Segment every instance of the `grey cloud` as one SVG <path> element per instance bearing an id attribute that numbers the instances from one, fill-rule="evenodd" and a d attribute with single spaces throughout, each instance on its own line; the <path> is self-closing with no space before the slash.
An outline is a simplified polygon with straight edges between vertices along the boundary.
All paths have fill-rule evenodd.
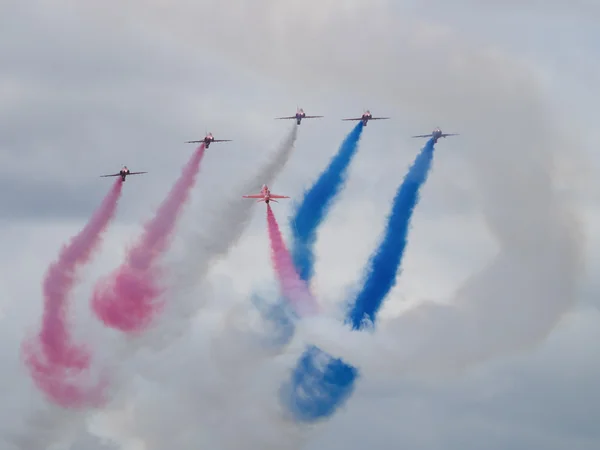
<path id="1" fill-rule="evenodd" d="M 501 254 L 487 269 L 471 279 L 456 295 L 461 308 L 466 308 L 464 319 L 473 326 L 472 332 L 485 330 L 489 339 L 479 342 L 481 352 L 506 350 L 544 338 L 573 303 L 580 276 L 583 243 L 577 224 L 577 212 L 561 201 L 557 194 L 552 166 L 553 157 L 568 147 L 573 158 L 577 158 L 581 143 L 568 141 L 548 107 L 549 103 L 537 82 L 537 74 L 520 61 L 491 48 L 479 48 L 444 26 L 416 24 L 389 14 L 386 8 L 369 7 L 369 14 L 363 15 L 360 7 L 339 12 L 325 9 L 325 19 L 308 3 L 285 10 L 266 0 L 249 10 L 240 2 L 230 16 L 230 9 L 208 2 L 212 16 L 218 24 L 187 32 L 173 23 L 185 23 L 187 15 L 175 7 L 165 12 L 146 8 L 144 18 L 184 39 L 201 38 L 210 32 L 214 37 L 214 45 L 241 63 L 274 77 L 286 77 L 309 86 L 321 84 L 367 92 L 414 113 L 422 125 L 425 117 L 446 118 L 447 127 L 465 129 L 456 156 L 467 159 L 477 195 L 476 201 L 501 247 Z M 238 21 L 254 24 L 251 34 Z M 534 326 L 526 322 L 539 308 Z M 509 339 L 498 339 L 509 328 Z M 312 40 L 297 39 L 309 32 Z M 488 326 L 482 330 L 479 322 L 485 319 Z M 423 332 L 437 333 L 438 327 Z M 377 51 L 369 51 L 370 45 L 376 45 Z M 508 132 L 499 132 L 498 123 Z"/>
<path id="2" fill-rule="evenodd" d="M 216 170 L 207 170 L 208 176 L 224 180 L 222 186 L 235 179 L 236 171 L 251 163 L 256 155 L 263 153 L 264 137 L 247 127 L 243 121 L 257 109 L 250 101 L 232 114 L 222 99 L 238 93 L 230 87 L 233 77 L 218 61 L 188 56 L 178 45 L 157 35 L 137 32 L 127 27 L 115 27 L 105 30 L 75 14 L 74 10 L 44 6 L 38 2 L 37 8 L 14 6 L 10 23 L 0 31 L 0 51 L 4 69 L 0 77 L 0 157 L 4 188 L 2 192 L 3 216 L 18 218 L 86 216 L 85 197 L 92 204 L 103 188 L 98 175 L 117 171 L 122 164 L 151 172 L 143 178 L 129 179 L 125 195 L 134 200 L 131 207 L 119 214 L 119 220 L 139 218 L 158 205 L 193 149 L 183 141 L 200 137 L 205 130 L 214 131 L 216 135 L 234 139 L 233 146 L 214 148 L 207 156 L 207 165 L 217 163 Z M 222 170 L 223 162 L 218 161 L 221 150 L 231 155 L 225 162 L 230 170 Z"/>
<path id="3" fill-rule="evenodd" d="M 101 201 L 96 194 L 91 186 L 78 186 L 77 190 L 71 186 L 67 186 L 47 181 L 37 182 L 35 180 L 11 179 L 4 178 L 0 183 L 0 221 L 20 221 L 34 218 L 44 220 L 60 217 L 66 219 L 74 217 L 78 218 L 82 215 L 88 216 L 94 211 L 90 206 Z"/>
<path id="4" fill-rule="evenodd" d="M 598 314 L 593 314 L 590 319 L 568 321 L 565 330 L 534 353 L 512 358 L 481 366 L 478 370 L 456 376 L 439 375 L 428 381 L 418 380 L 402 377 L 382 382 L 381 378 L 360 380 L 358 389 L 341 415 L 332 420 L 330 426 L 307 448 L 360 448 L 369 445 L 384 449 L 392 449 L 400 446 L 429 449 L 504 449 L 549 448 L 554 449 L 573 448 L 585 450 L 595 448 L 600 438 L 596 422 L 600 392 L 595 381 L 600 373 L 596 349 L 590 350 L 588 343 L 597 341 Z M 360 427 L 348 427 L 348 423 L 361 423 Z M 363 414 L 375 410 L 377 414 Z"/>
<path id="5" fill-rule="evenodd" d="M 471 0 L 460 0 L 446 7 L 460 13 L 461 7 L 467 7 L 472 11 L 490 15 L 499 12 L 515 13 L 515 7 L 522 14 L 534 14 L 542 20 L 558 16 L 574 18 L 579 20 L 586 19 L 591 20 L 600 14 L 600 8 L 594 0 L 577 0 L 573 1 L 559 0 L 552 0 L 548 1 L 542 0 L 510 0 L 506 1 L 490 0 L 479 1 Z M 440 2 L 433 0 L 422 2 L 422 7 L 426 8 L 436 4 L 443 9 L 444 5 Z"/>
<path id="6" fill-rule="evenodd" d="M 90 433 L 86 431 L 78 435 L 75 440 L 70 446 L 68 450 L 121 450 L 122 446 L 118 443 L 108 439 L 99 437 Z"/>
<path id="7" fill-rule="evenodd" d="M 455 364 L 481 340 L 486 354 L 498 347 L 513 349 L 546 336 L 574 299 L 574 277 L 559 278 L 551 265 L 534 272 L 535 254 L 549 238 L 557 242 L 538 256 L 552 264 L 562 254 L 566 270 L 578 270 L 578 240 L 570 237 L 569 219 L 553 209 L 553 176 L 546 166 L 553 154 L 567 148 L 577 157 L 579 142 L 564 138 L 547 109 L 546 95 L 527 66 L 455 34 L 451 27 L 402 19 L 382 2 L 346 3 L 343 12 L 336 3 L 310 1 L 292 4 L 265 0 L 168 4 L 135 0 L 110 9 L 104 4 L 59 2 L 21 11 L 13 16 L 15 26 L 3 28 L 3 55 L 9 63 L 0 92 L 8 98 L 1 116 L 6 119 L 0 131 L 3 167 L 37 190 L 53 192 L 44 199 L 26 195 L 31 210 L 56 200 L 51 184 L 62 178 L 64 167 L 78 167 L 61 189 L 87 190 L 88 178 L 124 162 L 154 174 L 126 184 L 130 194 L 121 205 L 142 220 L 161 199 L 189 153 L 180 142 L 207 127 L 236 139 L 232 147 L 216 147 L 207 155 L 205 176 L 199 180 L 197 191 L 215 194 L 240 180 L 261 153 L 284 134 L 286 129 L 265 119 L 282 114 L 281 105 L 310 97 L 316 112 L 334 117 L 302 127 L 291 173 L 276 188 L 298 192 L 326 163 L 347 130 L 337 119 L 361 104 L 397 117 L 387 129 L 370 124 L 347 190 L 360 201 L 377 201 L 382 216 L 406 166 L 422 143 L 405 137 L 437 126 L 462 132 L 457 140 L 442 141 L 429 188 L 431 216 L 439 206 L 483 211 L 510 258 L 494 265 L 499 270 L 471 285 L 473 314 L 461 318 L 454 309 L 431 309 L 425 321 L 413 313 L 402 318 L 400 332 L 386 334 L 394 345 L 425 342 L 423 354 L 417 354 L 421 367 Z M 247 333 L 236 333 L 235 326 L 212 327 L 208 315 L 198 326 L 199 341 L 186 341 L 155 359 L 137 355 L 122 366 L 146 363 L 161 374 L 160 383 L 122 394 L 139 406 L 131 434 L 153 440 L 155 446 L 174 435 L 182 448 L 194 448 L 202 436 L 213 446 L 298 445 L 298 430 L 282 421 L 274 402 L 275 390 L 294 363 L 298 348 L 288 349 L 284 363 L 251 346 Z M 494 437 L 505 446 L 574 444 L 572 429 L 551 428 L 565 414 L 559 401 L 550 404 L 557 414 L 538 425 L 552 430 L 551 440 L 509 419 L 519 405 L 512 395 L 526 395 L 533 380 L 519 381 L 518 367 L 514 380 L 523 385 L 505 394 L 505 411 L 500 416 L 472 407 L 479 399 L 468 394 L 469 383 L 435 389 L 412 384 L 392 390 L 400 396 L 388 403 L 366 391 L 352 400 L 348 411 L 332 419 L 328 449 L 346 437 L 345 448 L 374 445 L 369 433 L 380 432 L 383 444 L 402 442 L 423 448 L 470 447 Z M 461 183 L 435 175 L 449 169 L 449 158 L 462 161 Z M 77 207 L 57 206 L 57 214 L 76 214 L 82 207 L 80 193 L 65 197 Z M 244 70 L 232 76 L 222 58 L 210 59 L 221 52 Z M 237 293 L 214 294 L 215 309 L 225 315 L 221 299 Z M 225 354 L 219 359 L 206 350 L 209 341 Z M 519 317 L 511 317 L 508 306 L 524 304 Z M 16 49 L 14 32 L 23 40 L 23 56 Z M 466 319 L 473 319 L 463 336 L 456 334 Z M 548 392 L 565 380 L 548 378 Z M 389 355 L 376 347 L 371 355 L 379 360 Z M 503 381 L 491 375 L 480 389 Z M 532 278 L 545 289 L 529 291 Z M 15 215 L 29 207 L 11 203 Z M 514 286 L 532 296 L 512 296 Z M 273 85 L 258 81 L 257 73 L 273 80 Z M 353 207 L 351 196 L 338 207 Z M 509 264 L 522 260 L 521 273 Z M 582 440 L 598 438 L 588 429 Z M 201 220 L 201 211 L 193 213 L 189 220 Z M 546 295 L 557 282 L 560 291 Z M 406 422 L 398 435 L 392 432 Z M 510 133 L 499 133 L 498 124 Z"/>

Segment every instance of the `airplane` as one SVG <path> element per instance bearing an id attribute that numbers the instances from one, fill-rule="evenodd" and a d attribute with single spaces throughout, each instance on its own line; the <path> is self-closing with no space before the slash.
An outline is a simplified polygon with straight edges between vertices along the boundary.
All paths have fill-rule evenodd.
<path id="1" fill-rule="evenodd" d="M 119 173 L 99 176 L 102 177 L 114 177 L 119 176 L 121 177 L 123 182 L 127 181 L 126 180 L 126 176 L 131 175 L 141 174 L 145 174 L 149 172 L 132 172 L 126 167 L 128 166 L 123 166 Z"/>
<path id="2" fill-rule="evenodd" d="M 302 120 L 302 119 L 317 118 L 321 118 L 325 116 L 307 116 L 302 108 L 297 108 L 297 113 L 293 116 L 284 117 L 280 117 L 276 118 L 276 120 L 285 119 L 296 119 L 297 123 L 297 125 L 300 125 Z"/>
<path id="3" fill-rule="evenodd" d="M 344 121 L 361 121 L 363 122 L 363 126 L 367 126 L 367 122 L 370 120 L 384 120 L 391 119 L 388 117 L 372 117 L 371 111 L 367 110 L 362 114 L 363 115 L 359 118 L 355 118 L 341 119 Z"/>
<path id="4" fill-rule="evenodd" d="M 204 143 L 205 147 L 208 149 L 211 143 L 216 142 L 231 142 L 231 140 L 218 140 L 213 137 L 212 133 L 208 133 L 203 140 L 189 141 L 185 142 L 188 143 Z"/>
<path id="5" fill-rule="evenodd" d="M 448 136 L 456 136 L 459 134 L 453 134 L 443 133 L 439 127 L 435 128 L 432 133 L 427 135 L 423 135 L 411 136 L 414 138 L 429 138 L 433 137 L 434 139 L 434 144 L 437 143 L 438 139 L 441 137 L 445 138 Z"/>
<path id="6" fill-rule="evenodd" d="M 267 185 L 263 185 L 259 194 L 246 195 L 242 198 L 250 198 L 254 199 L 255 198 L 260 199 L 256 202 L 264 202 L 268 205 L 270 201 L 276 202 L 278 201 L 274 199 L 291 198 L 288 196 L 283 196 L 279 195 L 271 194 L 269 189 Z"/>

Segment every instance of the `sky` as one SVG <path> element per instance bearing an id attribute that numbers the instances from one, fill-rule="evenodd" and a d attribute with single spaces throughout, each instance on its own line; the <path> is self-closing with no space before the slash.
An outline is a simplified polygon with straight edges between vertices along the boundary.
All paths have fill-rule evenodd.
<path id="1" fill-rule="evenodd" d="M 600 415 L 600 306 L 597 280 L 600 223 L 596 113 L 600 6 L 591 1 L 404 1 L 306 0 L 302 2 L 224 0 L 87 2 L 32 0 L 0 3 L 0 221 L 0 359 L 3 369 L 0 444 L 6 450 L 185 450 L 204 446 L 216 449 L 397 449 L 597 449 L 600 441 L 596 420 Z M 310 285 L 329 316 L 303 322 L 287 347 L 268 346 L 276 332 L 261 320 L 251 301 L 253 294 L 275 299 L 277 293 L 262 205 L 236 206 L 290 139 L 294 123 L 272 118 L 294 114 L 296 105 L 325 118 L 301 123 L 290 159 L 269 184 L 272 192 L 293 197 L 273 207 L 287 240 L 294 203 L 317 178 L 352 127 L 339 119 L 360 115 L 365 108 L 393 120 L 370 123 L 364 132 L 344 189 L 317 235 L 315 278 Z M 32 382 L 20 358 L 20 343 L 39 326 L 43 305 L 41 280 L 63 245 L 83 227 L 111 185 L 101 174 L 116 172 L 123 165 L 149 174 L 127 180 L 116 216 L 91 264 L 84 268 L 73 296 L 72 319 L 75 336 L 93 349 L 97 364 L 112 368 L 111 401 L 99 408 L 73 412 L 50 404 Z M 174 183 L 195 147 L 183 142 L 202 138 L 207 131 L 232 143 L 214 144 L 205 154 L 199 176 L 164 263 L 173 282 L 166 314 L 148 334 L 131 340 L 103 327 L 90 312 L 89 301 L 95 281 L 115 269 Z M 363 268 L 380 238 L 395 191 L 424 141 L 409 138 L 437 127 L 460 136 L 441 140 L 414 216 L 402 268 L 374 333 L 349 333 L 334 316 L 360 285 Z M 358 367 L 362 374 L 353 397 L 333 417 L 309 427 L 290 421 L 277 402 L 277 388 L 287 379 L 306 343 L 313 343 Z"/>

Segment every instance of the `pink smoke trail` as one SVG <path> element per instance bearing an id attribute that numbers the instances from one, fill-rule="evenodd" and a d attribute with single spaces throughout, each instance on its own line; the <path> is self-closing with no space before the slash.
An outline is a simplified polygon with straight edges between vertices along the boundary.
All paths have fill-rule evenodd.
<path id="1" fill-rule="evenodd" d="M 267 203 L 267 219 L 269 235 L 271 244 L 272 258 L 273 265 L 278 277 L 283 296 L 286 297 L 300 316 L 312 315 L 318 313 L 318 304 L 310 292 L 306 283 L 302 280 L 297 272 L 290 254 L 283 240 L 281 232 L 270 205 Z"/>
<path id="2" fill-rule="evenodd" d="M 165 289 L 160 285 L 161 271 L 156 265 L 156 259 L 165 252 L 179 216 L 196 181 L 205 149 L 204 143 L 197 148 L 183 170 L 181 176 L 159 208 L 154 218 L 146 224 L 141 240 L 129 251 L 126 260 L 116 272 L 97 283 L 92 300 L 92 308 L 96 315 L 105 325 L 127 333 L 135 333 L 145 330 L 162 308 L 162 303 L 158 301 Z"/>
<path id="3" fill-rule="evenodd" d="M 35 383 L 54 402 L 65 407 L 77 407 L 89 404 L 98 404 L 101 400 L 102 382 L 90 390 L 78 385 L 79 379 L 73 378 L 73 374 L 79 374 L 90 368 L 91 354 L 84 346 L 73 344 L 68 327 L 68 298 L 76 281 L 76 271 L 90 260 L 92 255 L 99 245 L 103 234 L 114 216 L 123 186 L 120 177 L 114 184 L 99 208 L 81 232 L 72 239 L 70 243 L 61 250 L 58 260 L 49 267 L 43 284 L 44 308 L 41 330 L 36 338 L 25 341 L 22 347 L 23 356 Z"/>

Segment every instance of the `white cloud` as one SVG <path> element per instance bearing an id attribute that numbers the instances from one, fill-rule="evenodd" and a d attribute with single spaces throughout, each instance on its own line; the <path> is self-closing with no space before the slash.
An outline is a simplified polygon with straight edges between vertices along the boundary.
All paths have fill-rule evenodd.
<path id="1" fill-rule="evenodd" d="M 490 39 L 481 28 L 463 28 L 449 16 L 444 23 L 390 2 L 277 2 L 273 0 L 178 2 L 128 0 L 112 6 L 95 2 L 79 4 L 64 0 L 11 6 L 11 25 L 0 30 L 0 54 L 5 62 L 0 80 L 0 156 L 7 185 L 1 196 L 3 207 L 1 292 L 3 313 L 0 350 L 5 374 L 1 437 L 22 432 L 27 421 L 39 416 L 43 424 L 24 437 L 39 439 L 40 450 L 58 440 L 103 448 L 83 427 L 82 415 L 44 411 L 42 397 L 33 387 L 18 359 L 19 342 L 40 318 L 40 281 L 46 266 L 77 226 L 54 227 L 47 219 L 50 214 L 88 216 L 107 187 L 94 177 L 123 163 L 151 173 L 127 183 L 117 224 L 75 295 L 77 336 L 98 344 L 98 359 L 114 367 L 115 397 L 96 426 L 128 443 L 128 449 L 247 448 L 345 448 L 410 446 L 424 448 L 529 448 L 596 448 L 599 438 L 585 419 L 595 415 L 596 347 L 597 314 L 564 318 L 578 300 L 583 248 L 589 243 L 580 236 L 577 221 L 584 206 L 587 231 L 594 235 L 595 201 L 575 202 L 583 187 L 570 184 L 587 163 L 575 120 L 553 110 L 560 93 L 546 91 L 547 67 L 539 68 L 523 54 L 506 54 L 498 37 Z M 267 290 L 272 278 L 264 221 L 259 207 L 245 236 L 194 293 L 204 308 L 188 334 L 160 351 L 140 351 L 121 360 L 123 342 L 90 318 L 86 300 L 95 275 L 107 273 L 119 263 L 125 246 L 158 204 L 192 150 L 181 144 L 207 129 L 234 142 L 210 148 L 169 260 L 191 256 L 183 232 L 206 220 L 206 197 L 229 198 L 287 132 L 285 126 L 270 118 L 289 113 L 298 104 L 327 118 L 301 125 L 296 150 L 272 189 L 297 198 L 323 168 L 349 129 L 337 119 L 366 107 L 394 118 L 367 128 L 346 189 L 319 233 L 316 291 L 334 309 L 355 284 L 382 231 L 391 197 L 422 142 L 407 138 L 438 126 L 462 135 L 439 143 L 433 170 L 416 213 L 402 275 L 392 295 L 380 330 L 372 336 L 344 335 L 337 327 L 302 329 L 286 349 L 261 346 L 269 331 L 249 305 L 250 290 Z M 345 410 L 313 431 L 289 423 L 277 402 L 277 388 L 287 377 L 310 334 L 366 371 Z M 520 354 L 433 382 L 422 378 L 514 351 Z M 556 158 L 573 164 L 559 194 L 553 165 Z M 287 234 L 290 205 L 281 204 L 275 213 Z M 537 353 L 520 353 L 549 336 L 550 340 Z M 428 1 L 433 11 L 450 7 Z M 583 188 L 597 188 L 593 177 Z"/>

